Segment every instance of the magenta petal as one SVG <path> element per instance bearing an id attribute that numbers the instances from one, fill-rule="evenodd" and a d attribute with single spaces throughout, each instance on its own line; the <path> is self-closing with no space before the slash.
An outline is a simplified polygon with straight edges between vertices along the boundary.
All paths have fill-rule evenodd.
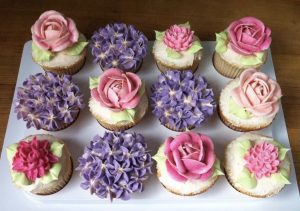
<path id="1" fill-rule="evenodd" d="M 173 179 L 180 182 L 183 182 L 187 181 L 187 178 L 186 178 L 178 173 L 174 167 L 170 164 L 168 160 L 166 160 L 166 167 L 168 172 Z"/>
<path id="2" fill-rule="evenodd" d="M 199 161 L 191 159 L 182 159 L 182 161 L 187 171 L 190 172 L 197 174 L 199 174 L 197 173 L 202 171 L 200 170 L 206 166 L 204 163 L 203 163 Z"/>
<path id="3" fill-rule="evenodd" d="M 164 149 L 164 154 L 166 155 L 171 151 L 170 148 L 170 144 L 173 140 L 173 137 L 169 137 L 165 140 Z"/>
<path id="4" fill-rule="evenodd" d="M 200 178 L 198 178 L 202 181 L 205 181 L 209 179 L 213 174 L 214 170 L 212 167 L 210 170 L 203 174 L 202 173 Z"/>
<path id="5" fill-rule="evenodd" d="M 185 166 L 182 160 L 181 159 L 180 154 L 178 150 L 176 150 L 172 151 L 172 152 L 176 167 L 180 174 L 184 174 L 187 170 L 185 167 Z"/>
<path id="6" fill-rule="evenodd" d="M 171 150 L 177 150 L 178 147 L 184 143 L 189 143 L 193 144 L 192 143 L 190 136 L 189 136 L 188 132 L 183 132 L 185 133 L 182 133 L 175 137 L 175 138 L 170 145 Z"/>
<path id="7" fill-rule="evenodd" d="M 136 95 L 135 97 L 128 102 L 122 103 L 123 100 L 122 99 L 124 98 L 120 99 L 120 103 L 122 107 L 122 108 L 131 109 L 136 108 L 140 102 L 141 98 L 140 96 Z"/>
<path id="8" fill-rule="evenodd" d="M 130 80 L 130 84 L 127 85 L 130 86 L 131 92 L 130 92 L 126 95 L 120 100 L 121 103 L 125 103 L 131 100 L 137 95 L 142 83 L 141 80 L 136 74 L 128 72 L 127 74 L 126 72 L 128 84 L 129 83 Z"/>

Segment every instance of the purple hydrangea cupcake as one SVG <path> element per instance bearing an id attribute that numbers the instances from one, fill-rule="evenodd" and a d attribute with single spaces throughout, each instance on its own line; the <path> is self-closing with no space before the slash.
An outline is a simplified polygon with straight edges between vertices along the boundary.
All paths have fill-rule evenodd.
<path id="1" fill-rule="evenodd" d="M 95 31 L 91 39 L 90 45 L 92 53 L 94 57 L 94 62 L 99 64 L 103 71 L 110 68 L 116 68 L 121 69 L 125 71 L 137 72 L 141 66 L 143 59 L 147 54 L 148 40 L 146 36 L 141 32 L 136 29 L 133 25 L 127 25 L 123 23 L 114 23 L 106 25 L 106 26 Z"/>
<path id="2" fill-rule="evenodd" d="M 105 132 L 103 137 L 96 135 L 91 142 L 89 146 L 85 147 L 84 154 L 79 159 L 79 166 L 77 167 L 83 180 L 81 186 L 84 190 L 89 190 L 91 194 L 95 194 L 100 198 L 108 198 L 111 200 L 116 199 L 129 200 L 131 194 L 137 192 L 143 192 L 143 181 L 147 179 L 149 174 L 152 174 L 151 170 L 152 162 L 151 155 L 148 153 L 146 144 L 144 138 L 141 134 L 122 132 Z"/>
<path id="3" fill-rule="evenodd" d="M 180 132 L 193 129 L 201 126 L 206 119 L 214 113 L 216 106 L 213 90 L 209 86 L 204 77 L 195 75 L 190 71 L 180 72 L 182 71 L 168 71 L 164 74 L 159 75 L 157 82 L 152 85 L 151 90 L 151 97 L 150 101 L 152 109 L 152 113 L 156 116 L 163 125 L 172 130 Z"/>
<path id="4" fill-rule="evenodd" d="M 49 131 L 58 131 L 66 128 L 72 124 L 77 118 L 81 109 L 84 107 L 83 100 L 83 96 L 76 84 L 72 82 L 72 76 L 66 75 L 61 76 L 53 73 L 42 74 L 41 72 L 35 75 L 31 75 L 23 82 L 23 86 L 17 88 L 17 97 L 15 101 L 15 112 L 17 115 L 17 119 L 23 119 L 26 123 L 27 128 L 33 127 L 37 129 L 43 129 Z"/>

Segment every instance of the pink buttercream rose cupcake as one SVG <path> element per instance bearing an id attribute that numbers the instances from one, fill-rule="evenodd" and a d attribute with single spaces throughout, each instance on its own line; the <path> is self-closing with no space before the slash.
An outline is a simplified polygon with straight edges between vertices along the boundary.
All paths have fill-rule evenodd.
<path id="1" fill-rule="evenodd" d="M 219 115 L 224 124 L 230 128 L 239 131 L 250 131 L 259 130 L 270 125 L 275 117 L 279 109 L 280 103 L 279 101 L 282 95 L 280 87 L 277 82 L 270 78 L 265 74 L 254 69 L 248 69 L 243 72 L 240 77 L 231 81 L 221 92 L 219 103 Z"/>
<path id="2" fill-rule="evenodd" d="M 191 29 L 190 25 L 188 22 L 184 24 L 174 25 L 173 24 L 170 28 L 163 32 L 155 31 L 156 35 L 156 39 L 153 48 L 153 52 L 154 58 L 158 67 L 161 72 L 165 72 L 169 70 L 181 70 L 179 71 L 189 70 L 196 71 L 202 56 L 202 47 L 199 39 L 194 33 Z"/>
<path id="3" fill-rule="evenodd" d="M 221 74 L 227 77 L 231 78 L 235 78 L 239 76 L 244 70 L 250 68 L 254 68 L 260 70 L 263 65 L 266 61 L 267 57 L 267 51 L 271 43 L 271 31 L 264 23 L 257 19 L 253 17 L 246 17 L 239 20 L 232 22 L 227 29 L 220 33 L 216 34 L 216 43 L 215 52 L 213 58 L 213 63 L 216 70 Z"/>
<path id="4" fill-rule="evenodd" d="M 145 90 L 144 84 L 137 74 L 129 72 L 125 72 L 119 69 L 112 68 L 107 70 L 99 77 L 90 77 L 90 83 L 91 97 L 89 103 L 90 111 L 101 125 L 105 128 L 111 130 L 116 131 L 129 129 L 138 123 L 142 119 L 146 112 L 148 107 L 148 99 Z"/>
<path id="5" fill-rule="evenodd" d="M 78 72 L 84 64 L 86 55 L 86 47 L 88 43 L 85 38 L 83 34 L 80 34 L 76 27 L 75 22 L 70 18 L 64 16 L 60 13 L 56 11 L 51 10 L 43 13 L 31 28 L 32 38 L 32 57 L 35 62 L 41 66 L 44 70 L 53 72 L 59 74 L 74 74 Z"/>
<path id="6" fill-rule="evenodd" d="M 214 145 L 212 141 L 208 136 L 189 131 L 191 132 L 184 132 L 175 137 L 168 137 L 153 158 L 157 163 L 157 175 L 159 180 L 164 187 L 171 192 L 178 195 L 184 195 L 189 196 L 199 194 L 206 191 L 214 185 L 220 175 L 224 175 L 220 167 L 220 162 L 217 158 L 214 151 Z"/>
<path id="7" fill-rule="evenodd" d="M 235 189 L 242 193 L 253 197 L 262 198 L 269 197 L 277 194 L 288 184 L 290 184 L 289 179 L 291 168 L 290 160 L 288 154 L 289 149 L 282 145 L 271 137 L 268 137 L 252 133 L 245 133 L 229 143 L 225 150 L 225 156 L 224 165 L 227 179 Z"/>

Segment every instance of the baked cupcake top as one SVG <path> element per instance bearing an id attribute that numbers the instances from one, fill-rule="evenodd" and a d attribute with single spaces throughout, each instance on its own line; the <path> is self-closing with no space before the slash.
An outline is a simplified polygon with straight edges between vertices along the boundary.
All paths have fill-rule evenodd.
<path id="1" fill-rule="evenodd" d="M 267 50 L 271 43 L 271 30 L 261 21 L 253 17 L 246 17 L 232 22 L 226 30 L 222 32 L 216 34 L 216 46 L 215 50 L 218 53 L 229 62 L 236 65 L 243 66 L 252 66 L 259 65 L 265 62 Z"/>
<path id="2" fill-rule="evenodd" d="M 192 31 L 189 23 L 188 22 L 184 24 L 172 25 L 168 30 L 161 32 L 159 31 L 155 31 L 156 38 L 153 49 L 153 53 L 156 60 L 159 60 L 171 66 L 181 65 L 184 66 L 191 66 L 193 63 L 195 55 L 197 55 L 201 57 L 200 52 L 202 48 L 200 41 L 198 37 L 194 35 L 194 31 Z"/>
<path id="3" fill-rule="evenodd" d="M 85 152 L 79 159 L 79 164 L 78 169 L 83 180 L 81 186 L 84 190 L 89 190 L 91 194 L 95 194 L 100 198 L 108 198 L 111 200 L 115 198 L 119 198 L 123 200 L 129 200 L 132 193 L 141 192 L 144 190 L 143 181 L 146 180 L 151 172 L 151 167 L 152 163 L 151 156 L 148 152 L 144 138 L 141 134 L 122 132 L 117 132 L 113 133 L 109 132 L 105 132 L 103 137 L 97 136 L 94 137 L 89 146 L 85 147 Z"/>
<path id="4" fill-rule="evenodd" d="M 31 28 L 32 38 L 32 55 L 34 60 L 38 62 L 48 62 L 57 57 L 66 59 L 67 56 L 76 56 L 81 54 L 86 47 L 88 43 L 85 38 L 83 34 L 80 34 L 76 27 L 75 22 L 71 18 L 67 17 L 60 13 L 53 10 L 43 12 Z M 60 59 L 56 59 L 56 62 L 61 63 Z"/>
<path id="5" fill-rule="evenodd" d="M 63 129 L 69 124 L 75 121 L 79 113 L 80 109 L 84 108 L 83 100 L 83 96 L 76 84 L 72 82 L 72 77 L 66 75 L 60 76 L 53 73 L 42 74 L 42 72 L 34 75 L 30 75 L 23 83 L 23 86 L 17 88 L 17 97 L 15 101 L 15 108 L 14 110 L 17 115 L 17 119 L 23 119 L 26 123 L 26 128 L 34 127 L 37 129 L 43 129 L 53 131 Z"/>
<path id="6" fill-rule="evenodd" d="M 153 158 L 157 163 L 160 167 L 160 170 L 166 169 L 170 177 L 174 180 L 178 182 L 197 181 L 204 182 L 214 177 L 220 175 L 224 175 L 220 167 L 220 161 L 216 157 L 214 150 L 214 145 L 212 141 L 208 136 L 189 131 L 191 132 L 184 132 L 178 135 L 174 139 L 173 137 L 169 137 L 165 140 L 164 144 L 160 147 L 157 153 Z"/>
<path id="7" fill-rule="evenodd" d="M 242 119 L 249 119 L 252 117 L 262 117 L 266 118 L 270 117 L 273 118 L 277 113 L 279 109 L 279 101 L 282 95 L 280 87 L 278 83 L 270 78 L 265 74 L 254 69 L 247 69 L 240 75 L 239 79 L 235 79 L 236 86 L 230 91 L 229 108 L 229 112 Z"/>
<path id="8" fill-rule="evenodd" d="M 206 119 L 214 113 L 216 106 L 213 90 L 208 85 L 204 77 L 195 75 L 189 71 L 168 71 L 164 74 L 160 74 L 156 83 L 153 84 L 151 88 L 151 94 L 150 101 L 152 108 L 152 113 L 158 118 L 161 123 L 171 129 L 178 131 L 182 131 L 194 128 L 200 127 Z"/>
<path id="9" fill-rule="evenodd" d="M 122 23 L 113 23 L 107 25 L 103 28 L 101 28 L 94 32 L 91 38 L 90 45 L 94 58 L 94 62 L 99 64 L 103 70 L 111 68 L 117 68 L 121 69 L 125 71 L 130 71 L 134 72 L 138 69 L 147 53 L 148 41 L 147 37 L 140 31 L 137 30 L 133 25 L 129 25 Z"/>
<path id="10" fill-rule="evenodd" d="M 140 109 L 140 105 L 143 105 L 147 98 L 145 95 L 145 89 L 144 84 L 138 75 L 130 72 L 125 72 L 119 69 L 113 68 L 107 70 L 99 77 L 91 77 L 90 81 L 91 99 L 89 105 L 92 112 L 98 115 L 103 116 L 107 116 L 107 121 L 114 123 L 125 121 L 129 121 L 134 122 L 135 117 L 139 114 Z"/>
<path id="11" fill-rule="evenodd" d="M 288 179 L 290 174 L 290 162 L 287 155 L 288 149 L 272 138 L 251 133 L 245 133 L 227 146 L 225 154 L 225 168 L 230 180 L 230 182 L 242 192 L 256 197 L 269 196 L 276 194 L 283 188 L 283 186 L 290 183 Z"/>
<path id="12" fill-rule="evenodd" d="M 10 166 L 10 170 L 12 178 L 13 183 L 17 186 L 29 192 L 41 186 L 45 186 L 50 183 L 58 179 L 60 173 L 62 168 L 63 162 L 62 156 L 64 144 L 57 140 L 53 136 L 45 135 L 43 136 L 37 135 L 35 136 L 30 136 L 22 140 L 18 143 L 8 146 L 6 150 L 7 152 L 7 156 Z"/>

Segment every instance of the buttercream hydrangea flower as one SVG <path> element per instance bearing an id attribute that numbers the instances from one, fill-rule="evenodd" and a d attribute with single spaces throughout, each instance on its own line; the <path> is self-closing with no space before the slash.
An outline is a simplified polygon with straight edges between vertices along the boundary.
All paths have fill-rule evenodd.
<path id="1" fill-rule="evenodd" d="M 30 75 L 23 83 L 23 87 L 18 87 L 17 92 L 17 98 L 15 102 L 15 113 L 17 113 L 17 119 L 23 119 L 26 123 L 27 128 L 34 127 L 37 129 L 43 129 L 53 131 L 63 129 L 73 123 L 76 119 L 79 113 L 80 109 L 84 108 L 83 100 L 83 96 L 76 84 L 72 82 L 72 77 L 68 75 L 64 75 L 60 76 L 53 73 L 42 74 L 42 72 L 34 75 Z"/>
<path id="2" fill-rule="evenodd" d="M 216 107 L 213 90 L 208 85 L 204 77 L 195 75 L 189 71 L 168 71 L 164 74 L 162 74 L 158 77 L 158 81 L 151 86 L 151 95 L 150 100 L 154 115 L 159 118 L 160 122 L 168 128 L 178 131 L 183 131 L 201 126 L 206 119 L 213 114 Z"/>
<path id="3" fill-rule="evenodd" d="M 127 200 L 130 199 L 130 194 L 143 191 L 143 181 L 147 179 L 150 172 L 151 174 L 151 168 L 152 162 L 151 155 L 148 153 L 146 144 L 144 138 L 141 134 L 122 132 L 105 132 L 104 137 L 95 136 L 88 147 L 86 147 L 83 155 L 79 159 L 79 164 L 78 169 L 83 180 L 81 184 L 81 187 L 86 190 L 90 190 L 91 194 L 95 194 L 100 198 L 119 198 L 123 200 Z"/>
<path id="4" fill-rule="evenodd" d="M 133 25 L 127 25 L 123 23 L 112 23 L 114 24 L 109 24 L 104 27 L 94 32 L 93 36 L 91 38 L 90 46 L 92 50 L 92 54 L 94 57 L 94 62 L 99 63 L 101 67 L 105 70 L 111 68 L 117 68 L 121 69 L 125 71 L 136 71 L 141 64 L 143 59 L 146 55 L 147 52 L 148 40 L 144 34 L 136 29 Z"/>

